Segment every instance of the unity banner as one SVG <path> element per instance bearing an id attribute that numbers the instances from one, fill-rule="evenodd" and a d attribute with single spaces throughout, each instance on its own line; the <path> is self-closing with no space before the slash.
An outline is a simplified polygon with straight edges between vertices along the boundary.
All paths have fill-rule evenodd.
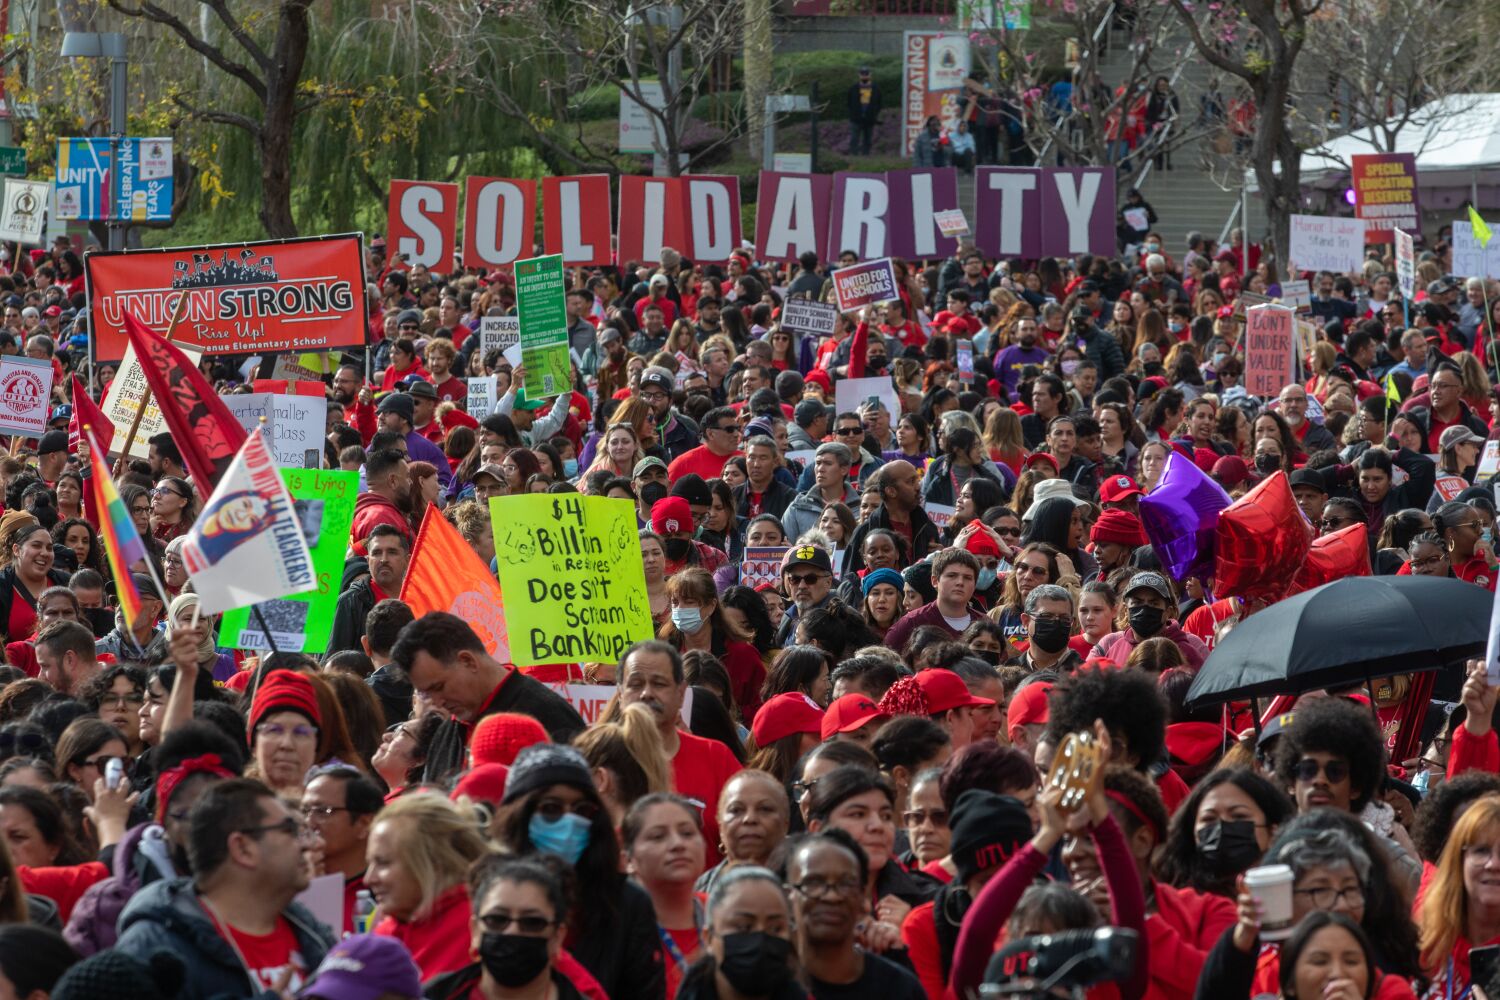
<path id="1" fill-rule="evenodd" d="M 187 299 L 181 319 L 172 333 L 173 341 L 219 355 L 239 353 L 263 354 L 363 347 L 368 337 L 362 240 L 358 234 L 222 245 L 88 253 L 84 259 L 94 362 L 117 362 L 125 353 L 124 314 L 131 312 L 153 331 L 165 332 L 180 300 Z"/>
<path id="2" fill-rule="evenodd" d="M 312 590 L 317 584 L 310 549 L 291 497 L 270 452 L 263 433 L 250 433 L 195 522 L 181 550 L 184 566 L 200 598 L 203 613 L 214 614 Z"/>
<path id="3" fill-rule="evenodd" d="M 339 470 L 283 468 L 279 471 L 310 550 L 317 588 L 293 595 L 257 603 L 258 617 L 248 607 L 227 611 L 221 620 L 218 643 L 222 649 L 267 649 L 273 645 L 281 651 L 298 651 L 319 655 L 325 652 L 331 636 L 358 487 L 358 472 Z M 261 626 L 262 619 L 272 632 L 268 638 Z"/>
<path id="4" fill-rule="evenodd" d="M 490 506 L 501 589 L 504 595 L 512 661 L 519 666 L 577 662 L 616 662 L 632 643 L 652 637 L 653 631 L 634 505 L 626 500 L 566 494 L 491 497 Z"/>

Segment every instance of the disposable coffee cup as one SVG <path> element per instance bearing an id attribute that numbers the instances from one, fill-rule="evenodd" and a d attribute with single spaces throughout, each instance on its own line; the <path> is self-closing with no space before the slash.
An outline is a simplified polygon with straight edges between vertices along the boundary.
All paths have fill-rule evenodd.
<path id="1" fill-rule="evenodd" d="M 1288 865 L 1277 864 L 1251 868 L 1243 875 L 1246 888 L 1261 906 L 1261 922 L 1259 936 L 1262 941 L 1280 941 L 1289 937 L 1293 930 L 1293 893 L 1294 873 Z"/>

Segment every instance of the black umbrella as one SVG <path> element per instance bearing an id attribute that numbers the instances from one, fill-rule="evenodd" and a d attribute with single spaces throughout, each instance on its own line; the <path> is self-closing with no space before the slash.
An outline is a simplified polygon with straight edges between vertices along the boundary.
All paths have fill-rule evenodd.
<path id="1" fill-rule="evenodd" d="M 1439 669 L 1484 654 L 1494 596 L 1485 588 L 1454 579 L 1423 576 L 1370 576 L 1345 578 L 1296 595 L 1272 605 L 1238 623 L 1208 657 L 1187 694 L 1187 705 L 1196 706 L 1250 697 L 1346 686 L 1385 676 Z"/>

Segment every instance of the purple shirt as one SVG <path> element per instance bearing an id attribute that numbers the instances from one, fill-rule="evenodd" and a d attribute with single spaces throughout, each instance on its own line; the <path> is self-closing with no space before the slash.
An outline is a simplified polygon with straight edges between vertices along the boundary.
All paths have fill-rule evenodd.
<path id="1" fill-rule="evenodd" d="M 1035 365 L 1040 366 L 1051 357 L 1050 353 L 1042 347 L 1026 348 L 1014 343 L 1000 351 L 996 358 L 994 369 L 1009 397 L 1014 398 L 1015 392 L 1020 380 L 1022 368 L 1027 365 Z"/>

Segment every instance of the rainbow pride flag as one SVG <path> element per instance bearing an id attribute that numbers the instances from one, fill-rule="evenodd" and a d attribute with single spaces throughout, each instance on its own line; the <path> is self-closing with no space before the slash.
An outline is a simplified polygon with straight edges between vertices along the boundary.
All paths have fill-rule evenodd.
<path id="1" fill-rule="evenodd" d="M 130 566 L 138 560 L 146 559 L 146 550 L 137 529 L 114 484 L 90 425 L 82 428 L 88 440 L 91 470 L 89 481 L 94 507 L 100 518 L 99 528 L 101 539 L 115 585 L 117 599 L 127 626 L 133 626 L 140 614 L 141 598 L 132 578 Z"/>

